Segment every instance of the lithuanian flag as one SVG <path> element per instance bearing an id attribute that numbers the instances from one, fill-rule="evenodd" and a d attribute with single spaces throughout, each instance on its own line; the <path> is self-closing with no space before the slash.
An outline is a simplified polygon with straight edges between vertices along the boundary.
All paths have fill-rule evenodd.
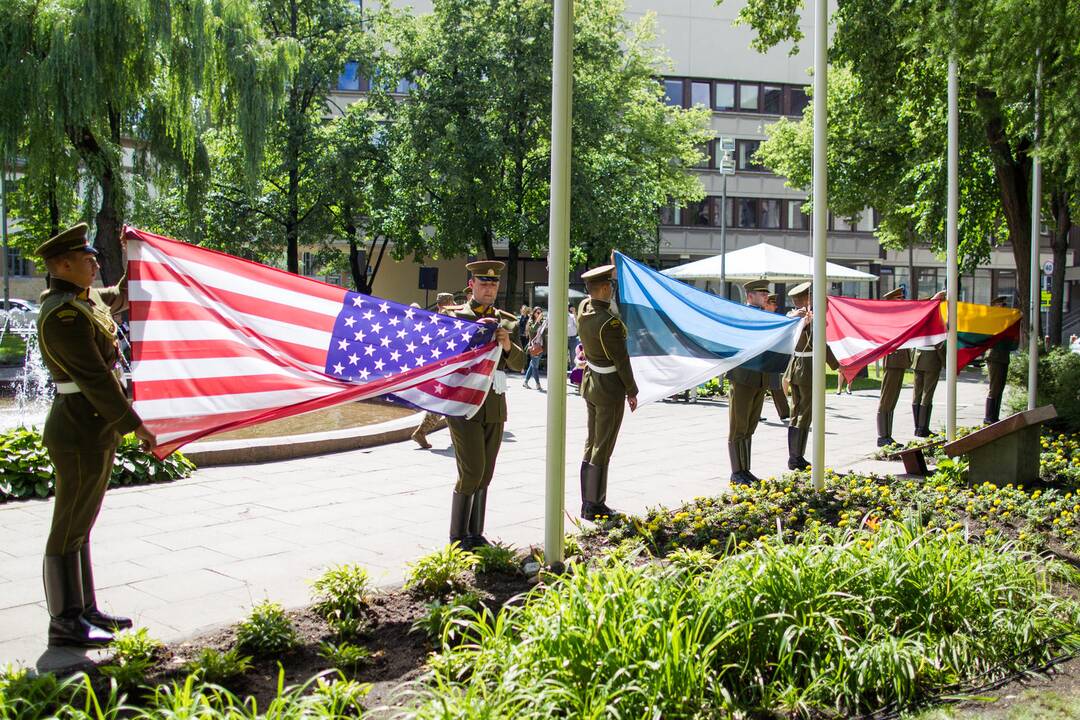
<path id="1" fill-rule="evenodd" d="M 962 368 L 993 346 L 1000 342 L 1006 343 L 1010 351 L 1018 347 L 1021 314 L 1019 310 L 971 303 L 957 302 L 958 368 Z M 942 320 L 947 322 L 948 314 L 948 302 L 941 302 L 940 309 Z"/>

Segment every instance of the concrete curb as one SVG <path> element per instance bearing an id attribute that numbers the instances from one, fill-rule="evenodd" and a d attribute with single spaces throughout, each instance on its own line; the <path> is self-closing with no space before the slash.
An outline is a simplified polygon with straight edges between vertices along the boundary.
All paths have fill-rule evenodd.
<path id="1" fill-rule="evenodd" d="M 376 446 L 408 440 L 414 429 L 419 425 L 424 414 L 422 412 L 377 424 L 330 431 L 278 437 L 231 440 L 206 441 L 193 443 L 181 451 L 199 467 L 270 462 L 312 456 Z M 441 421 L 438 428 L 445 427 L 445 421 Z"/>

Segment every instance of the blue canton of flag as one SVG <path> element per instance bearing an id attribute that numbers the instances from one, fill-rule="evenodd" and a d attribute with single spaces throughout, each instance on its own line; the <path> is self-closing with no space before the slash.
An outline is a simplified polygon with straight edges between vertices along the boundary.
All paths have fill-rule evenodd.
<path id="1" fill-rule="evenodd" d="M 491 342 L 494 331 L 492 327 L 353 292 L 347 292 L 341 309 L 334 324 L 330 346 L 327 352 L 325 372 L 334 378 L 361 383 L 387 378 L 449 359 L 466 351 Z"/>

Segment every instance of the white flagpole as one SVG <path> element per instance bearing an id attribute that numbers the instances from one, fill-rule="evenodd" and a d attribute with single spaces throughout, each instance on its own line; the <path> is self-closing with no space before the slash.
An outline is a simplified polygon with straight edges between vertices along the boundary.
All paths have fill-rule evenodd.
<path id="1" fill-rule="evenodd" d="M 813 131 L 813 247 L 814 269 L 813 294 L 813 384 L 812 419 L 813 448 L 811 462 L 811 475 L 814 488 L 820 490 L 824 488 L 825 442 L 825 425 L 826 291 L 826 267 L 828 204 L 827 195 L 826 137 L 828 12 L 826 0 L 815 0 L 814 90 Z"/>
<path id="2" fill-rule="evenodd" d="M 1042 62 L 1038 60 L 1035 88 L 1035 128 L 1034 157 L 1032 169 L 1031 196 L 1031 215 L 1029 279 L 1029 322 L 1028 410 L 1034 409 L 1037 405 L 1038 363 L 1038 337 L 1040 332 L 1041 282 L 1039 261 L 1041 206 L 1041 158 L 1039 153 L 1040 147 L 1040 93 Z"/>
<path id="3" fill-rule="evenodd" d="M 555 0 L 553 32 L 551 163 L 550 185 L 548 310 L 549 316 L 546 474 L 545 561 L 548 565 L 564 560 L 564 524 L 566 395 L 567 336 L 566 317 L 568 297 L 570 212 L 570 185 L 573 40 L 573 0 Z"/>
<path id="4" fill-rule="evenodd" d="M 946 371 L 947 391 L 947 420 L 946 424 L 947 440 L 951 442 L 956 439 L 956 432 L 958 351 L 957 322 L 958 283 L 958 145 L 958 73 L 956 58 L 951 56 L 948 66 L 948 90 L 947 171 L 948 179 L 947 202 L 947 293 L 948 327 Z"/>

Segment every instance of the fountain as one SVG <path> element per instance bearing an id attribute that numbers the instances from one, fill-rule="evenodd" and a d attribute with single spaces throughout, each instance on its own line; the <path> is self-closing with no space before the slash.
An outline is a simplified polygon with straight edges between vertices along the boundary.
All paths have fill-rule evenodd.
<path id="1" fill-rule="evenodd" d="M 0 382 L 10 382 L 14 390 L 11 404 L 0 405 L 0 431 L 18 427 L 29 427 L 42 424 L 52 400 L 54 389 L 49 374 L 43 363 L 37 341 L 36 313 L 14 309 L 6 311 L 0 310 L 0 345 L 10 336 L 18 337 L 26 346 L 22 366 L 0 368 Z"/>

